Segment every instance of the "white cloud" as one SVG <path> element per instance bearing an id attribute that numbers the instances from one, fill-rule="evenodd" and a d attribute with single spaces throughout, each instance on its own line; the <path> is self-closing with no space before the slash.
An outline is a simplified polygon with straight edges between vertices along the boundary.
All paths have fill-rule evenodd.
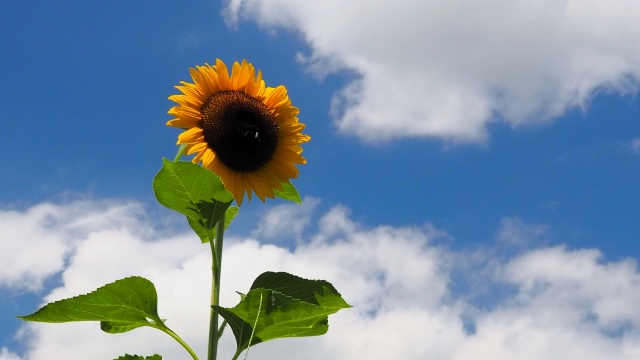
<path id="1" fill-rule="evenodd" d="M 293 237 L 295 239 L 300 239 L 303 230 L 310 222 L 312 213 L 320 202 L 319 200 L 311 197 L 306 197 L 301 204 L 285 204 L 272 207 L 261 219 L 256 230 L 253 235 L 265 239 L 269 239 Z"/>
<path id="2" fill-rule="evenodd" d="M 518 217 L 504 217 L 501 221 L 498 231 L 497 239 L 503 242 L 514 245 L 525 245 L 532 241 L 537 239 L 544 235 L 547 231 L 547 227 L 543 225 L 527 224 Z"/>
<path id="3" fill-rule="evenodd" d="M 512 292 L 496 296 L 479 308 L 464 295 L 453 291 L 452 275 L 458 263 L 467 263 L 467 254 L 454 252 L 429 242 L 433 227 L 368 227 L 354 222 L 345 208 L 336 206 L 320 218 L 315 233 L 301 240 L 294 250 L 250 239 L 226 238 L 224 258 L 222 305 L 233 306 L 238 300 L 235 290 L 246 291 L 255 277 L 265 270 L 286 271 L 308 278 L 323 278 L 331 281 L 353 307 L 330 317 L 330 332 L 323 337 L 276 340 L 252 348 L 249 358 L 272 359 L 291 358 L 318 359 L 414 359 L 489 360 L 534 359 L 563 360 L 577 358 L 588 360 L 640 359 L 640 276 L 635 260 L 605 261 L 597 250 L 571 250 L 563 247 L 541 248 L 491 263 L 491 272 L 481 268 L 468 270 L 485 277 L 483 286 L 512 288 Z M 62 268 L 62 284 L 45 296 L 48 301 L 90 291 L 101 285 L 129 275 L 143 275 L 155 283 L 159 294 L 159 313 L 199 354 L 204 354 L 207 330 L 210 259 L 207 248 L 192 234 L 172 236 L 153 233 L 153 226 L 137 209 L 130 220 L 123 221 L 116 213 L 125 214 L 136 206 L 99 203 L 83 203 L 84 210 L 66 219 L 69 224 L 84 224 L 85 231 L 71 232 L 61 224 L 52 227 L 40 222 L 28 222 L 37 207 L 11 215 L 15 223 L 28 223 L 34 233 L 46 233 L 68 245 L 68 264 Z M 23 329 L 21 335 L 29 350 L 23 359 L 33 360 L 57 358 L 114 358 L 126 352 L 144 354 L 161 353 L 166 358 L 186 358 L 184 351 L 165 335 L 151 329 L 138 329 L 126 334 L 110 335 L 101 332 L 96 323 L 73 323 L 69 324 L 30 324 Z M 74 203 L 65 205 L 46 205 L 51 216 L 58 218 L 78 207 Z M 230 358 L 234 341 L 229 332 L 221 344 L 221 358 Z M 0 359 L 17 360 L 7 348 L 0 351 Z M 39 259 L 65 256 L 60 253 L 36 253 Z M 13 252 L 12 248 L 3 243 L 0 252 Z M 91 219 L 102 219 L 98 227 Z"/>
<path id="4" fill-rule="evenodd" d="M 89 233 L 123 226 L 137 222 L 136 216 L 142 211 L 137 205 L 130 203 L 115 204 L 108 202 L 86 202 L 76 201 L 73 205 L 61 206 L 45 203 L 34 206 L 24 211 L 4 209 L 0 209 L 0 248 L 6 251 L 0 251 L 0 285 L 8 286 L 20 289 L 38 289 L 42 284 L 43 280 L 62 269 L 65 257 L 71 249 L 75 242 L 82 241 Z"/>
<path id="5" fill-rule="evenodd" d="M 640 275 L 635 261 L 626 260 L 615 263 L 600 264 L 601 253 L 594 249 L 569 251 L 561 247 L 536 250 L 512 260 L 504 269 L 504 276 L 506 280 L 519 286 L 518 300 L 532 309 L 555 312 L 564 312 L 565 317 L 573 316 L 578 323 L 594 326 L 601 330 L 614 332 L 626 326 L 636 326 L 640 324 L 640 312 L 635 304 L 640 304 Z"/>
<path id="6" fill-rule="evenodd" d="M 630 142 L 629 146 L 631 150 L 636 152 L 640 152 L 640 138 L 635 138 Z"/>
<path id="7" fill-rule="evenodd" d="M 3 347 L 3 348 L 0 349 L 0 360 L 20 360 L 19 356 L 14 353 Z"/>
<path id="8" fill-rule="evenodd" d="M 311 54 L 298 56 L 311 71 L 321 76 L 346 69 L 356 72 L 361 77 L 346 86 L 335 95 L 332 110 L 339 130 L 372 141 L 388 140 L 401 137 L 432 136 L 461 141 L 480 141 L 486 138 L 486 125 L 492 121 L 503 120 L 513 125 L 546 121 L 561 115 L 569 108 L 585 108 L 596 92 L 635 93 L 640 85 L 640 52 L 635 44 L 640 43 L 640 3 L 633 0 L 618 0 L 605 3 L 597 0 L 535 1 L 496 0 L 479 2 L 462 1 L 382 0 L 327 1 L 267 0 L 229 0 L 223 13 L 227 22 L 233 26 L 241 19 L 250 19 L 269 29 L 285 28 L 301 34 L 311 48 Z"/>

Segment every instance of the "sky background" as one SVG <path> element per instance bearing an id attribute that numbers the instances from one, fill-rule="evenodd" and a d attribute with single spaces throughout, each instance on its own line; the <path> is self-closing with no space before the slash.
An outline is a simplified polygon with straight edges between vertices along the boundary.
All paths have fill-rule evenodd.
<path id="1" fill-rule="evenodd" d="M 274 201 L 244 203 L 225 240 L 222 305 L 233 306 L 258 274 L 271 269 L 331 281 L 353 307 L 330 317 L 330 333 L 318 338 L 276 340 L 251 349 L 250 359 L 320 359 L 603 359 L 640 359 L 640 132 L 640 3 L 632 0 L 516 1 L 354 1 L 242 0 L 218 1 L 51 2 L 24 0 L 4 4 L 0 17 L 0 107 L 0 360 L 114 358 L 125 353 L 163 354 L 168 360 L 187 357 L 167 336 L 144 328 L 122 335 L 103 334 L 96 324 L 24 324 L 14 317 L 34 312 L 42 303 L 87 292 L 128 275 L 146 276 L 158 287 L 161 317 L 203 356 L 206 345 L 210 260 L 207 248 L 189 230 L 183 218 L 155 202 L 150 184 L 164 157 L 174 158 L 178 130 L 165 126 L 175 85 L 189 78 L 188 68 L 221 59 L 228 64 L 246 59 L 263 72 L 267 86 L 285 85 L 312 140 L 303 147 L 307 161 L 294 183 L 304 198 L 302 206 Z M 220 350 L 223 359 L 234 351 L 229 333 Z"/>

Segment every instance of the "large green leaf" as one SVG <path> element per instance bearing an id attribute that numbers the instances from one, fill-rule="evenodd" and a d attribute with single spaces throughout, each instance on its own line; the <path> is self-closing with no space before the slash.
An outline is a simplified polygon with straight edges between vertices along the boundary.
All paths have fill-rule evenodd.
<path id="1" fill-rule="evenodd" d="M 309 280 L 283 272 L 265 272 L 257 277 L 252 284 L 251 289 L 260 289 L 258 288 L 270 289 L 291 297 L 323 307 L 340 309 L 350 307 L 341 297 L 337 290 L 328 281 L 322 280 Z"/>
<path id="2" fill-rule="evenodd" d="M 163 166 L 153 181 L 153 187 L 156 198 L 161 204 L 186 216 L 191 227 L 204 244 L 214 238 L 214 229 L 220 217 L 224 215 L 233 200 L 232 194 L 227 191 L 218 176 L 210 171 L 190 162 L 179 161 L 174 162 L 163 159 Z"/>
<path id="3" fill-rule="evenodd" d="M 259 276 L 254 282 L 249 292 L 244 296 L 239 304 L 232 308 L 215 307 L 217 312 L 228 322 L 235 336 L 237 345 L 236 356 L 251 345 L 278 338 L 322 335 L 328 331 L 328 315 L 335 313 L 341 309 L 350 307 L 330 283 L 323 280 L 308 280 L 286 273 L 266 272 Z"/>
<path id="4" fill-rule="evenodd" d="M 142 277 L 133 276 L 110 283 L 90 293 L 62 300 L 47 304 L 33 314 L 18 317 L 24 320 L 41 322 L 56 323 L 83 321 L 99 321 L 101 329 L 108 333 L 123 333 L 144 326 L 148 326 L 164 332 L 180 343 L 195 360 L 196 356 L 193 351 L 177 334 L 167 327 L 157 313 L 157 294 L 154 284 Z M 127 354 L 115 360 L 161 360 L 161 355 L 156 355 L 145 357 Z"/>
<path id="5" fill-rule="evenodd" d="M 163 323 L 157 312 L 157 295 L 154 285 L 148 280 L 141 277 L 128 277 L 106 285 L 90 293 L 50 303 L 46 305 L 34 313 L 26 316 L 19 316 L 23 320 L 40 322 L 57 323 L 79 321 L 100 321 L 102 330 L 111 333 L 116 333 L 128 331 L 142 326 L 163 327 Z"/>

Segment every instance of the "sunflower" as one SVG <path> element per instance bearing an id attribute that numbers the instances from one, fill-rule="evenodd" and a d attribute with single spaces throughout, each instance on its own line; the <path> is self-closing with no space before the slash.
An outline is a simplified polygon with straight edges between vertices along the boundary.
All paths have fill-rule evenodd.
<path id="1" fill-rule="evenodd" d="M 196 154 L 192 160 L 217 174 L 240 206 L 246 191 L 249 201 L 253 192 L 264 202 L 266 197 L 274 198 L 274 189 L 283 190 L 282 185 L 300 174 L 295 164 L 303 164 L 307 161 L 301 156 L 302 150 L 301 144 L 311 139 L 300 132 L 306 127 L 296 118 L 300 110 L 292 105 L 284 86 L 266 87 L 260 71 L 256 72 L 253 65 L 243 60 L 242 65 L 235 61 L 230 77 L 225 63 L 218 59 L 214 67 L 208 64 L 189 69 L 194 83 L 182 82 L 176 88 L 183 93 L 168 98 L 177 103 L 168 113 L 176 117 L 166 123 L 170 126 L 185 129 L 178 137 L 177 144 L 185 144 L 186 155 Z"/>

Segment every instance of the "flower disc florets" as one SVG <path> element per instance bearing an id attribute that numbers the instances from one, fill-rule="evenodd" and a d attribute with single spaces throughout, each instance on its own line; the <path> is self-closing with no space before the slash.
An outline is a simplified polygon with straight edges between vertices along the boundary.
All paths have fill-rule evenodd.
<path id="1" fill-rule="evenodd" d="M 202 118 L 201 125 L 205 140 L 209 146 L 216 154 L 220 161 L 231 169 L 241 172 L 250 172 L 258 170 L 265 165 L 272 159 L 278 144 L 278 126 L 274 116 L 265 105 L 254 98 L 240 91 L 221 91 L 208 98 L 201 108 Z"/>

